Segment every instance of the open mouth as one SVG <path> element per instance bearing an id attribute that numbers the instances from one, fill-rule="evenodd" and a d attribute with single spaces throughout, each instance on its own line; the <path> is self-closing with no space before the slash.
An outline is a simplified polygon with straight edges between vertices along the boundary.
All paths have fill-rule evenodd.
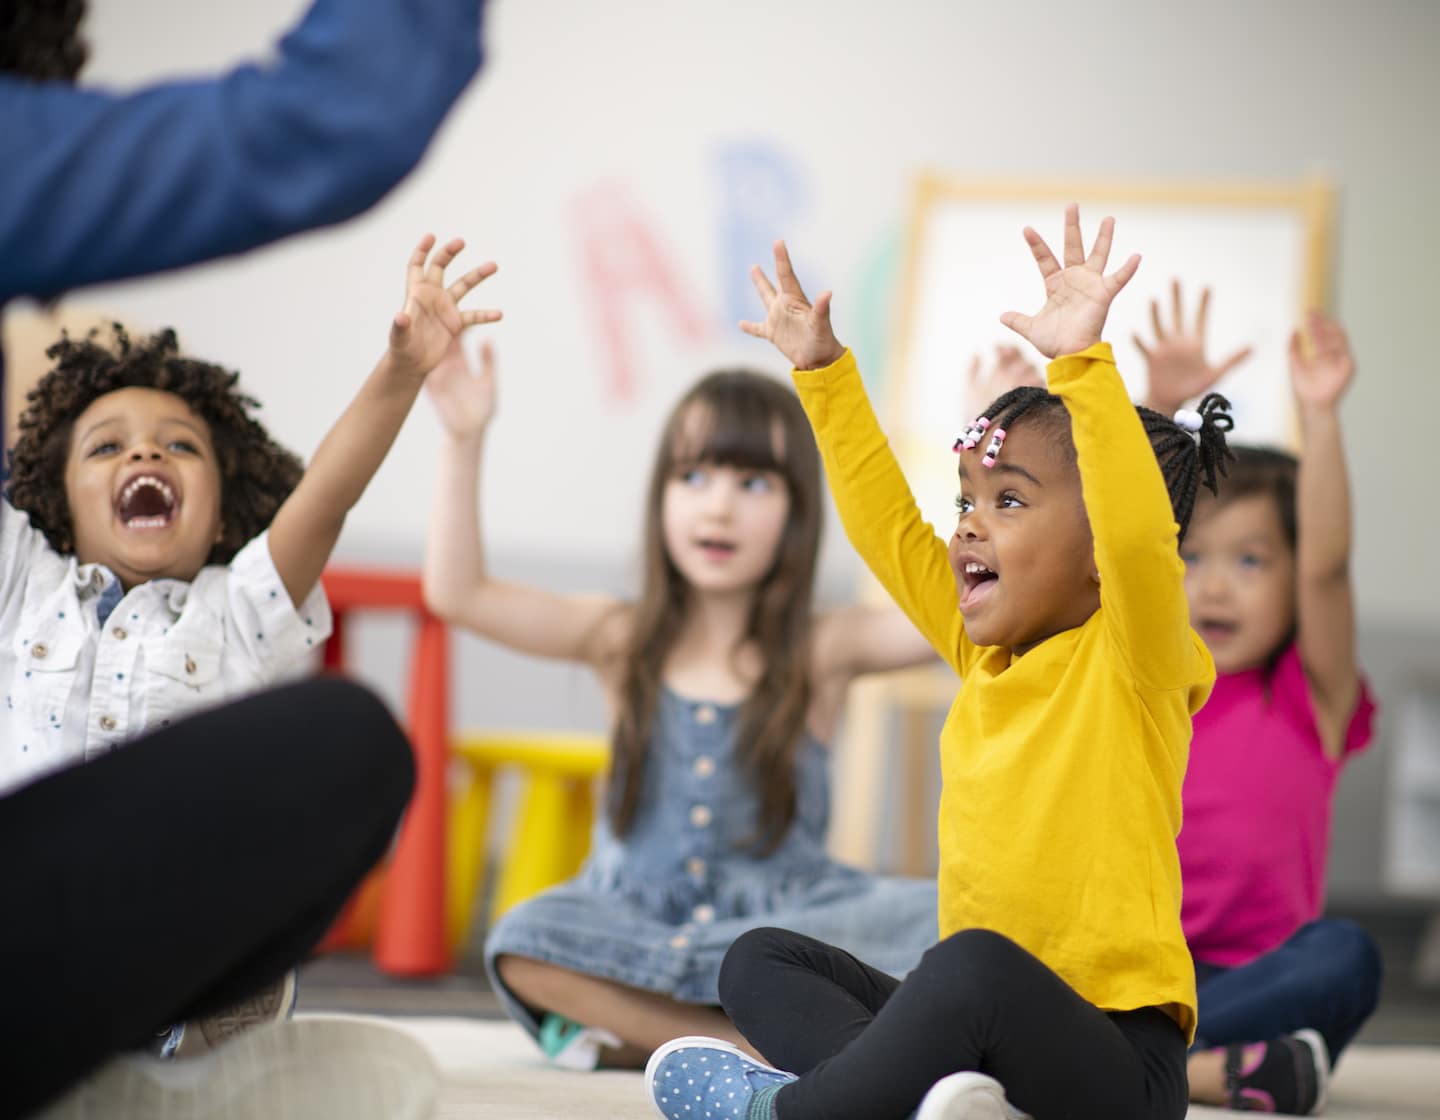
<path id="1" fill-rule="evenodd" d="M 968 561 L 963 566 L 962 571 L 964 586 L 959 605 L 962 610 L 974 605 L 988 596 L 998 580 L 998 573 L 984 564 L 977 561 Z"/>
<path id="2" fill-rule="evenodd" d="M 1234 636 L 1238 629 L 1238 624 L 1230 620 L 1201 618 L 1195 622 L 1195 628 L 1207 644 L 1222 642 Z"/>
<path id="3" fill-rule="evenodd" d="M 715 559 L 727 559 L 737 551 L 737 545 L 733 542 L 718 539 L 702 538 L 695 543 L 708 558 Z"/>
<path id="4" fill-rule="evenodd" d="M 173 522 L 178 506 L 178 501 L 173 487 L 160 476 L 145 474 L 136 476 L 125 485 L 115 503 L 116 515 L 125 528 L 133 530 L 149 530 L 165 528 Z"/>

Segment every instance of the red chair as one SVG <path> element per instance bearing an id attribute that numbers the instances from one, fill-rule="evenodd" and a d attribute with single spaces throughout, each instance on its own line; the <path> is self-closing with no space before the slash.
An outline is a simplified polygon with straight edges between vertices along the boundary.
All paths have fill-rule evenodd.
<path id="1" fill-rule="evenodd" d="M 434 975 L 448 970 L 452 962 L 446 935 L 446 867 L 449 694 L 449 648 L 447 627 L 424 608 L 419 577 L 410 573 L 332 567 L 321 577 L 334 617 L 333 633 L 323 652 L 326 671 L 345 671 L 345 634 L 348 616 L 360 611 L 404 611 L 414 615 L 418 624 L 411 655 L 407 721 L 417 767 L 416 787 L 387 867 L 381 873 L 372 952 L 376 968 L 393 975 Z M 366 891 L 362 888 L 340 916 L 322 948 L 335 947 L 356 941 L 348 928 L 360 920 Z"/>

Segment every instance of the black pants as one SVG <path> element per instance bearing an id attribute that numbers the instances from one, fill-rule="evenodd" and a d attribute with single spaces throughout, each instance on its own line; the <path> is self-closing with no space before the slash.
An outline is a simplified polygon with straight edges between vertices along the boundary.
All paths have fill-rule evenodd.
<path id="1" fill-rule="evenodd" d="M 1155 1008 L 1106 1015 L 1080 996 L 1038 959 L 1003 936 L 984 930 L 961 931 L 930 949 L 903 983 L 864 964 L 846 952 L 802 935 L 769 928 L 744 933 L 727 953 L 719 980 L 723 1007 L 746 1039 L 773 1064 L 802 1077 L 779 1092 L 774 1101 L 779 1120 L 902 1120 L 913 1112 L 934 1082 L 956 1071 L 978 1071 L 1001 1081 L 1011 1102 L 1039 1120 L 1182 1120 L 1187 1110 L 1186 1041 L 1172 1018 Z"/>
<path id="2" fill-rule="evenodd" d="M 357 881 L 384 855 L 413 784 L 413 760 L 407 741 L 379 700 L 357 685 L 323 678 L 265 693 L 186 720 L 88 764 L 55 774 L 0 800 L 0 1116 L 25 1115 L 117 1052 L 143 1045 L 164 1025 L 219 1010 L 280 977 L 318 943 Z"/>

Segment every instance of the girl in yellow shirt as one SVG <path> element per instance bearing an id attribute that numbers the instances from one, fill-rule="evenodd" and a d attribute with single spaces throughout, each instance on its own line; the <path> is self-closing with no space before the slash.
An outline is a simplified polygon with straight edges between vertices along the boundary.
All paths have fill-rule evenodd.
<path id="1" fill-rule="evenodd" d="M 1105 276 L 1114 223 L 1106 218 L 1087 257 L 1075 207 L 1067 210 L 1063 266 L 1033 229 L 1024 231 L 1045 283 L 1046 303 L 1034 317 L 1008 312 L 1001 320 L 1051 359 L 1048 390 L 1025 386 L 999 397 L 960 439 L 958 523 L 947 547 L 924 522 L 874 416 L 852 357 L 830 330 L 828 292 L 811 305 L 777 244 L 777 289 L 755 269 L 768 319 L 743 329 L 772 341 L 791 360 L 845 529 L 873 572 L 964 682 L 941 734 L 940 940 L 903 984 L 820 942 L 778 930 L 757 930 L 735 942 L 722 969 L 720 998 L 739 1031 L 777 1070 L 713 1040 L 677 1039 L 651 1057 L 646 1084 L 663 1116 L 746 1120 L 901 1120 L 919 1107 L 918 1120 L 1015 1117 L 1179 1120 L 1186 1112 L 1186 1048 L 1195 1023 L 1194 973 L 1179 924 L 1180 880 L 1175 844 L 1191 723 L 1214 681 L 1213 662 L 1189 623 L 1178 548 L 1201 480 L 1213 490 L 1225 455 L 1223 397 L 1171 419 L 1131 405 L 1101 333 L 1111 301 L 1138 268 L 1138 256 Z"/>

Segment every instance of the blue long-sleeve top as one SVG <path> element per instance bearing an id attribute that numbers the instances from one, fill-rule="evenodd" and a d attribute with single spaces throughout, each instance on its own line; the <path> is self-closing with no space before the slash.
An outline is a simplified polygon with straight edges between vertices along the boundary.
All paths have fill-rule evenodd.
<path id="1" fill-rule="evenodd" d="M 78 286 L 154 272 L 245 250 L 295 232 L 344 220 L 373 204 L 417 163 L 445 114 L 481 65 L 481 0 L 317 0 L 300 25 L 284 38 L 273 61 L 238 68 L 216 79 L 172 82 L 125 95 L 0 75 L 0 306 L 15 296 L 48 297 Z"/>

